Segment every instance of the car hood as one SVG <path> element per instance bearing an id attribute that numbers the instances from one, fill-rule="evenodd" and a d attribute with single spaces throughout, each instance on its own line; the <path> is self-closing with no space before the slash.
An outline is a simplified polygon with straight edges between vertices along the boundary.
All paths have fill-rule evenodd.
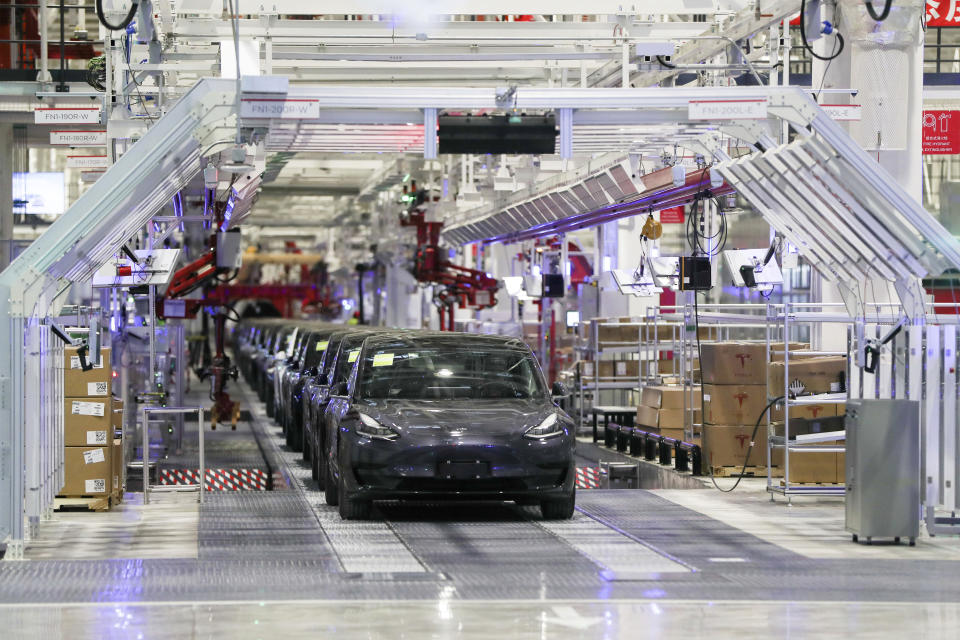
<path id="1" fill-rule="evenodd" d="M 508 400 L 441 401 L 399 400 L 368 401 L 360 404 L 359 408 L 382 424 L 413 435 L 456 435 L 461 436 L 518 434 L 544 420 L 548 415 L 557 411 L 556 407 L 547 400 Z"/>

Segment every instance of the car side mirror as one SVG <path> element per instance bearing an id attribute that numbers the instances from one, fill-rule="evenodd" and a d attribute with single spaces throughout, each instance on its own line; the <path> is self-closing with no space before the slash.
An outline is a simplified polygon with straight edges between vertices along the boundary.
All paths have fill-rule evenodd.
<path id="1" fill-rule="evenodd" d="M 561 382 L 558 381 L 553 383 L 552 388 L 552 397 L 563 397 L 569 395 L 568 391 L 565 385 Z"/>

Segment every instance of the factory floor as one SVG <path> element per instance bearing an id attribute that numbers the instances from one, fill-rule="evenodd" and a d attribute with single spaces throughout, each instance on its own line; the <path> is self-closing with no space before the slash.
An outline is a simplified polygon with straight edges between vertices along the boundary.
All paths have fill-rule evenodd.
<path id="1" fill-rule="evenodd" d="M 922 536 L 915 547 L 888 544 L 854 545 L 843 528 L 843 501 L 833 498 L 801 498 L 771 503 L 761 481 L 746 481 L 732 494 L 713 489 L 583 490 L 578 493 L 578 510 L 571 522 L 545 522 L 536 509 L 503 504 L 381 504 L 370 522 L 345 522 L 325 503 L 300 455 L 289 450 L 251 391 L 242 385 L 237 393 L 254 417 L 235 437 L 257 435 L 274 491 L 208 491 L 201 506 L 192 493 L 154 494 L 148 506 L 134 493 L 109 513 L 57 514 L 25 548 L 26 561 L 0 561 L 0 613 L 5 637 L 55 638 L 202 637 L 273 638 L 277 637 L 456 638 L 820 637 L 955 637 L 960 621 L 960 538 Z"/>

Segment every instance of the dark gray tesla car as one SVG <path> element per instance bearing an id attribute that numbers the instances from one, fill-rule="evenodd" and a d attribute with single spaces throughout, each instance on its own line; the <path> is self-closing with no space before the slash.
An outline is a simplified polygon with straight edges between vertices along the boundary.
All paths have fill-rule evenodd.
<path id="1" fill-rule="evenodd" d="M 470 334 L 422 334 L 371 336 L 365 340 L 348 383 L 335 386 L 325 414 L 329 451 L 325 488 L 329 504 L 338 503 L 341 518 L 368 518 L 373 500 L 412 499 L 442 499 L 513 500 L 523 504 L 539 503 L 545 519 L 571 518 L 575 504 L 574 423 L 554 402 L 530 348 L 518 339 Z"/>

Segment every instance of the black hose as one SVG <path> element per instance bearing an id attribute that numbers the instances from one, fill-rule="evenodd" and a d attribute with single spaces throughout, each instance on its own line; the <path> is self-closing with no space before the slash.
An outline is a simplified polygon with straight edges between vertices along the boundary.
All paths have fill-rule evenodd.
<path id="1" fill-rule="evenodd" d="M 668 69 L 676 69 L 676 65 L 666 61 L 663 55 L 657 55 L 656 58 L 659 64 Z"/>
<path id="2" fill-rule="evenodd" d="M 875 11 L 871 0 L 863 0 L 868 13 L 873 20 L 877 22 L 883 22 L 888 16 L 892 7 L 892 0 L 885 0 L 885 3 L 882 12 L 878 15 Z"/>
<path id="3" fill-rule="evenodd" d="M 769 402 L 758 417 L 749 441 L 750 442 L 741 471 L 734 485 L 727 489 L 721 488 L 717 483 L 713 475 L 711 466 L 711 480 L 715 487 L 722 492 L 731 492 L 736 489 L 740 482 L 744 477 L 749 463 L 750 457 L 761 422 L 769 409 L 778 402 L 785 400 L 785 397 L 781 396 Z"/>
<path id="4" fill-rule="evenodd" d="M 800 19 L 800 24 L 801 40 L 804 47 L 809 53 L 813 57 L 822 61 L 830 61 L 837 58 L 843 51 L 845 46 L 845 42 L 839 31 L 834 32 L 839 43 L 839 47 L 831 56 L 822 56 L 816 53 L 810 45 L 807 39 L 805 28 L 805 7 L 808 0 L 801 0 Z M 866 2 L 868 9 L 872 10 L 870 3 Z M 889 5 L 886 12 L 889 13 Z M 888 0 L 888 3 L 893 1 Z"/>
<path id="5" fill-rule="evenodd" d="M 103 9 L 102 0 L 96 0 L 95 5 L 96 14 L 101 24 L 110 31 L 121 31 L 126 29 L 132 21 L 138 8 L 138 1 L 134 1 L 130 9 L 120 25 L 114 25 L 108 22 L 104 14 Z"/>

